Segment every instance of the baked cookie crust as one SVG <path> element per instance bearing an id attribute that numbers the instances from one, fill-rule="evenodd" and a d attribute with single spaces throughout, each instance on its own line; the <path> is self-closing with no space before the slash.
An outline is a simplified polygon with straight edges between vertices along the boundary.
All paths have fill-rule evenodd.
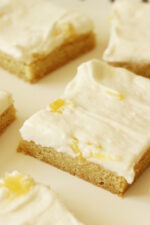
<path id="1" fill-rule="evenodd" d="M 52 165 L 71 174 L 79 177 L 99 187 L 101 187 L 107 190 L 120 196 L 122 196 L 126 191 L 133 183 L 132 184 L 128 184 L 128 183 L 124 177 L 119 176 L 97 164 L 86 161 L 86 160 L 82 162 L 76 158 L 71 158 L 68 154 L 55 151 L 55 149 L 51 148 L 43 147 L 39 145 L 36 145 L 33 141 L 29 142 L 24 140 L 21 140 L 18 148 L 17 151 L 25 154 L 30 155 L 36 158 Z M 145 169 L 149 166 L 150 162 L 150 149 L 148 149 L 135 166 L 134 168 L 135 172 L 135 176 L 134 181 L 136 180 L 139 175 L 143 173 Z"/>
<path id="2" fill-rule="evenodd" d="M 53 51 L 50 53 L 46 55 L 37 55 L 36 54 L 35 59 L 32 63 L 28 64 L 25 63 L 21 61 L 17 60 L 11 56 L 7 55 L 0 51 L 0 66 L 28 82 L 33 83 L 37 81 L 43 77 L 47 74 L 57 69 L 61 66 L 67 63 L 73 59 L 91 50 L 95 47 L 96 42 L 95 40 L 95 36 L 93 32 L 92 32 L 85 34 L 72 37 L 74 38 L 69 39 L 63 43 L 60 47 L 58 47 Z"/>

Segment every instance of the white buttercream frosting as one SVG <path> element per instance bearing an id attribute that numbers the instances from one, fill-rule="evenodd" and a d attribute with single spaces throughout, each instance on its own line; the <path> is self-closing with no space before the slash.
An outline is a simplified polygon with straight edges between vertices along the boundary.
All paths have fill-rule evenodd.
<path id="1" fill-rule="evenodd" d="M 6 110 L 8 109 L 11 104 L 12 106 L 13 100 L 11 96 L 8 92 L 2 91 L 0 91 L 0 115 Z"/>
<path id="2" fill-rule="evenodd" d="M 24 140 L 28 141 L 32 141 L 44 147 L 51 147 L 60 152 L 64 152 L 73 157 L 78 157 L 101 165 L 105 168 L 115 172 L 117 175 L 125 177 L 128 183 L 132 183 L 134 179 L 134 166 L 150 145 L 150 80 L 133 74 L 124 69 L 114 68 L 97 60 L 92 60 L 80 66 L 76 77 L 69 83 L 62 98 L 50 104 L 48 108 L 37 113 L 26 121 L 21 129 L 21 135 Z"/>
<path id="3" fill-rule="evenodd" d="M 36 183 L 33 179 L 16 171 L 6 175 L 5 178 L 0 180 L 0 224 L 7 225 L 83 225 L 77 221 L 73 215 L 69 212 L 57 198 L 52 190 L 48 187 L 41 184 Z"/>
<path id="4" fill-rule="evenodd" d="M 12 56 L 17 59 L 22 61 L 26 63 L 30 63 L 38 58 L 38 57 L 43 56 L 52 51 L 66 41 L 67 41 L 73 37 L 73 35 L 81 35 L 92 31 L 93 27 L 91 20 L 84 15 L 76 12 L 69 12 L 64 9 L 57 6 L 48 0 L 3 0 L 0 4 L 0 51 Z"/>
<path id="5" fill-rule="evenodd" d="M 150 23 L 150 4 L 143 3 L 142 1 L 124 0 L 120 0 L 115 3 L 111 14 L 109 19 L 111 24 L 110 37 L 109 43 L 107 48 L 103 55 L 104 60 L 111 62 L 129 62 L 137 64 L 145 64 L 150 62 L 150 29 L 149 31 Z"/>

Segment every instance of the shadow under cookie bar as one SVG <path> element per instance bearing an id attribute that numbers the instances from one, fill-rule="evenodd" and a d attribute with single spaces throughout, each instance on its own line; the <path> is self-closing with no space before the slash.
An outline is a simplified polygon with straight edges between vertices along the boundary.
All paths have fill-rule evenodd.
<path id="1" fill-rule="evenodd" d="M 16 119 L 16 111 L 13 105 L 13 103 L 10 107 L 9 105 L 9 108 L 4 111 L 0 116 L 0 135 L 8 126 L 9 125 Z"/>
<path id="2" fill-rule="evenodd" d="M 150 78 L 150 63 L 148 64 L 138 64 L 127 62 L 106 62 L 109 64 L 116 67 L 122 67 L 137 74 L 145 77 Z"/>
<path id="3" fill-rule="evenodd" d="M 55 70 L 61 66 L 67 63 L 71 60 L 89 51 L 94 48 L 96 43 L 95 38 L 95 36 L 93 32 L 89 32 L 89 33 L 77 36 L 69 40 L 69 39 L 63 43 L 60 47 L 58 47 L 50 53 L 46 55 L 42 56 L 43 55 L 35 56 L 35 60 L 31 63 L 27 64 L 12 57 L 2 52 L 0 52 L 0 66 L 12 73 L 25 80 L 32 83 L 37 81 L 49 73 Z"/>
<path id="4" fill-rule="evenodd" d="M 120 176 L 113 172 L 103 168 L 103 167 L 97 164 L 89 162 L 85 160 L 84 162 L 80 162 L 77 158 L 73 158 L 68 155 L 68 154 L 55 151 L 53 148 L 43 147 L 39 145 L 37 145 L 33 142 L 29 142 L 24 140 L 21 140 L 18 148 L 17 151 L 20 152 L 30 155 L 36 158 L 52 165 L 60 169 L 68 172 L 96 185 L 110 191 L 110 192 L 120 195 L 118 196 L 122 196 L 126 191 L 133 183 L 129 184 L 124 177 Z M 135 166 L 134 169 L 135 173 L 134 182 L 138 176 L 149 166 L 150 162 L 150 149 L 148 149 Z"/>

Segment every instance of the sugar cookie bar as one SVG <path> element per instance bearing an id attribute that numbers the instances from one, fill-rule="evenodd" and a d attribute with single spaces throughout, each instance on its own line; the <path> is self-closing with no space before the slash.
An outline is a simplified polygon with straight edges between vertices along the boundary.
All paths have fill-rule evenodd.
<path id="1" fill-rule="evenodd" d="M 149 15 L 150 8 L 150 4 L 147 4 L 141 1 L 115 1 L 112 12 L 110 16 L 110 21 L 111 25 L 110 32 L 110 38 L 107 49 L 104 51 L 103 59 L 107 62 L 115 66 L 124 67 L 138 74 L 148 77 L 150 77 L 150 44 L 149 40 L 150 34 L 149 28 L 150 24 L 150 13 Z"/>
<path id="2" fill-rule="evenodd" d="M 0 91 L 0 132 L 1 134 L 3 130 L 16 118 L 16 112 L 13 104 L 13 100 L 10 94 L 4 91 Z"/>
<path id="3" fill-rule="evenodd" d="M 34 82 L 54 70 L 78 56 L 92 49 L 95 45 L 95 37 L 93 31 L 93 25 L 91 20 L 86 16 L 77 12 L 66 10 L 57 6 L 50 1 L 44 0 L 32 0 L 28 1 L 24 0 L 7 0 L 0 3 L 0 29 L 1 33 L 0 38 L 0 66 L 24 79 L 25 81 Z"/>
<path id="4" fill-rule="evenodd" d="M 141 173 L 149 166 L 150 158 L 150 80 L 146 78 L 136 75 L 124 69 L 112 67 L 98 60 L 93 60 L 81 65 L 78 69 L 76 77 L 70 82 L 66 88 L 63 96 L 52 103 L 45 109 L 38 112 L 26 121 L 21 129 L 21 140 L 18 151 L 26 153 L 51 164 L 74 175 L 76 175 L 96 185 L 104 188 L 121 196 Z"/>

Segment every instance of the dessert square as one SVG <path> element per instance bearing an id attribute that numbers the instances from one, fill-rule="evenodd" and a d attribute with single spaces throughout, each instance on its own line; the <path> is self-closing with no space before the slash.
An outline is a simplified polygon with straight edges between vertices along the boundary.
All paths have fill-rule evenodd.
<path id="1" fill-rule="evenodd" d="M 38 183 L 31 177 L 18 172 L 19 171 L 14 171 L 5 175 L 0 181 L 0 224 L 7 225 L 21 225 L 26 224 L 31 225 L 50 225 L 54 224 L 63 225 L 82 225 L 64 206 L 58 199 L 53 191 L 48 186 Z"/>
<path id="2" fill-rule="evenodd" d="M 110 34 L 110 38 L 107 49 L 104 51 L 103 59 L 107 62 L 115 66 L 124 67 L 138 74 L 148 77 L 150 77 L 150 41 L 149 43 L 150 35 L 149 27 L 150 25 L 150 15 L 149 13 L 150 9 L 150 5 L 145 3 L 141 1 L 115 1 L 110 18 L 111 23 Z"/>
<path id="3" fill-rule="evenodd" d="M 0 29 L 1 33 L 0 38 L 0 66 L 24 79 L 25 81 L 34 82 L 54 70 L 78 56 L 92 49 L 95 45 L 95 40 L 92 21 L 86 16 L 74 11 L 68 11 L 55 5 L 51 1 L 43 0 L 32 0 L 28 1 L 24 0 L 4 0 L 0 5 Z"/>
<path id="4" fill-rule="evenodd" d="M 13 104 L 13 100 L 10 94 L 4 91 L 0 91 L 0 134 L 2 133 L 7 126 L 13 122 L 16 117 L 16 112 Z"/>
<path id="5" fill-rule="evenodd" d="M 53 165 L 74 175 L 76 175 L 96 185 L 104 188 L 121 196 L 141 173 L 149 166 L 150 158 L 150 80 L 146 78 L 136 75 L 124 69 L 112 67 L 98 60 L 92 60 L 81 65 L 78 69 L 76 77 L 68 84 L 63 95 L 52 103 L 45 109 L 35 114 L 25 122 L 20 131 L 21 135 L 21 141 L 17 151 L 28 154 Z"/>

